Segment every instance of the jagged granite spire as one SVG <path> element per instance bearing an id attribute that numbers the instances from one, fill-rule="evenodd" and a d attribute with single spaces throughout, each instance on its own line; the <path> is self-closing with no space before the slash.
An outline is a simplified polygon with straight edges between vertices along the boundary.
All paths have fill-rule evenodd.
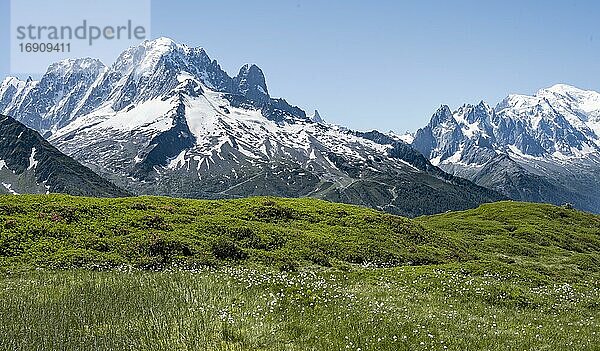
<path id="1" fill-rule="evenodd" d="M 239 92 L 247 98 L 254 101 L 265 102 L 269 100 L 269 95 L 264 74 L 260 68 L 254 64 L 250 65 L 246 64 L 240 70 L 238 75 L 234 78 L 234 82 L 237 87 Z"/>

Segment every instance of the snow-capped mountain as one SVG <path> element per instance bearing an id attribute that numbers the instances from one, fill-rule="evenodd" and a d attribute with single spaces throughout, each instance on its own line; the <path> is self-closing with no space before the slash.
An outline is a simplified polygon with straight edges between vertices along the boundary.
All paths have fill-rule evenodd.
<path id="1" fill-rule="evenodd" d="M 263 72 L 255 65 L 244 65 L 235 77 L 231 77 L 200 48 L 189 48 L 165 37 L 127 49 L 109 68 L 93 59 L 63 61 L 53 65 L 39 82 L 25 82 L 10 78 L 5 80 L 0 91 L 0 109 L 44 134 L 52 144 L 115 183 L 138 194 L 157 194 L 201 198 L 239 197 L 256 195 L 311 196 L 342 202 L 360 204 L 406 215 L 415 215 L 469 207 L 502 198 L 499 194 L 446 174 L 432 165 L 398 138 L 378 133 L 362 134 L 324 123 L 318 112 L 311 116 L 282 99 L 271 98 Z"/>
<path id="2" fill-rule="evenodd" d="M 560 203 L 568 202 L 588 211 L 600 212 L 600 107 L 600 93 L 583 90 L 562 84 L 538 91 L 534 96 L 510 95 L 494 108 L 483 102 L 475 106 L 466 104 L 453 112 L 446 106 L 442 106 L 433 116 L 429 124 L 415 133 L 412 145 L 430 159 L 432 163 L 455 175 L 467 178 L 483 186 L 497 190 L 514 199 L 543 202 Z"/>
<path id="3" fill-rule="evenodd" d="M 127 196 L 127 192 L 117 187 L 83 166 L 76 161 L 60 152 L 37 133 L 19 122 L 9 117 L 0 115 L 0 194 L 39 193 L 65 193 L 73 195 L 100 196 L 104 197 Z"/>

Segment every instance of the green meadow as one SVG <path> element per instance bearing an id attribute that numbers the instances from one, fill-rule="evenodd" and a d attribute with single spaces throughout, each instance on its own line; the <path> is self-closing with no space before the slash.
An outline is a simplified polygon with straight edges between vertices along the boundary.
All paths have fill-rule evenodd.
<path id="1" fill-rule="evenodd" d="M 407 219 L 359 207 L 308 199 L 259 198 L 210 201 L 147 197 L 120 199 L 98 199 L 51 195 L 41 196 L 0 196 L 0 350 L 599 350 L 600 346 L 600 217 L 561 207 L 503 201 L 467 211 Z"/>

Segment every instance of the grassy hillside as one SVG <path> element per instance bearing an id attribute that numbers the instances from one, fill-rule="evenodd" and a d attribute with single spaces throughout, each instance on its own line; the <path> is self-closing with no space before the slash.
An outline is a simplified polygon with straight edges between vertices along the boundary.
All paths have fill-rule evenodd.
<path id="1" fill-rule="evenodd" d="M 444 237 L 462 243 L 470 255 L 475 256 L 477 264 L 491 264 L 549 280 L 558 281 L 576 280 L 600 272 L 600 216 L 551 205 L 514 202 L 500 202 L 493 204 L 488 204 L 473 210 L 419 218 L 415 222 Z"/>
<path id="2" fill-rule="evenodd" d="M 444 263 L 469 258 L 461 245 L 406 219 L 354 206 L 333 204 L 323 201 L 308 199 L 255 198 L 244 200 L 203 201 L 145 197 L 141 198 L 110 199 L 79 198 L 60 195 L 38 196 L 0 197 L 0 224 L 3 228 L 0 238 L 0 256 L 4 265 L 14 264 L 56 268 L 93 267 L 117 267 L 123 265 L 156 269 L 171 265 L 194 267 L 200 265 L 212 266 L 250 261 L 292 269 L 296 266 L 314 264 L 324 266 L 340 263 L 386 266 Z"/>
<path id="3" fill-rule="evenodd" d="M 0 196 L 0 350 L 62 349 L 158 350 L 597 350 L 600 340 L 600 217 L 554 206 L 509 202 L 490 204 L 473 210 L 407 220 L 367 209 L 307 199 L 297 200 L 266 198 L 219 201 L 178 200 L 163 198 L 95 199 L 56 196 Z"/>

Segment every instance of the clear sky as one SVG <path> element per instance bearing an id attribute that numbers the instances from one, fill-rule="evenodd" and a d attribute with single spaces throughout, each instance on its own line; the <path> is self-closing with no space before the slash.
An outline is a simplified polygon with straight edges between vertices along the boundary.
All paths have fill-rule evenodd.
<path id="1" fill-rule="evenodd" d="M 167 36 L 192 46 L 201 46 L 233 76 L 245 62 L 256 63 L 264 70 L 271 95 L 281 97 L 307 110 L 318 109 L 325 120 L 357 129 L 376 129 L 402 132 L 423 126 L 440 104 L 447 104 L 454 108 L 465 103 L 476 103 L 483 99 L 494 104 L 510 93 L 530 93 L 556 83 L 568 83 L 579 87 L 600 90 L 600 1 L 557 1 L 469 1 L 431 1 L 277 0 L 193 0 L 153 0 L 152 5 L 152 37 Z M 0 76 L 7 76 L 9 68 L 8 41 L 9 0 L 0 0 Z"/>

